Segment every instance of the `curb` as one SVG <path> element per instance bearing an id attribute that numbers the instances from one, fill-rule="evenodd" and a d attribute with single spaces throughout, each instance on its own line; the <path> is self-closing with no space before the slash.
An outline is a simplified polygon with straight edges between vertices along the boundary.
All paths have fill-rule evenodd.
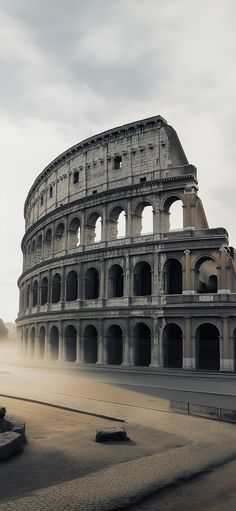
<path id="1" fill-rule="evenodd" d="M 13 395 L 5 394 L 0 393 L 0 396 L 4 398 L 13 399 L 21 401 L 30 402 L 28 403 L 38 404 L 46 406 L 76 413 L 101 418 L 112 421 L 125 423 L 126 421 L 123 419 L 107 415 L 94 412 L 87 411 L 76 408 L 49 402 L 38 400 L 31 398 L 26 398 Z"/>

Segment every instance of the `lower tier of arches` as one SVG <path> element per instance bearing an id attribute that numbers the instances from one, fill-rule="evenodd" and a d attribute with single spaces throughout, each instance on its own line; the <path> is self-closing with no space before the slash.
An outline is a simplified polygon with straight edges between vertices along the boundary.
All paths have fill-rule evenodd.
<path id="1" fill-rule="evenodd" d="M 21 356 L 31 359 L 92 364 L 121 365 L 143 367 L 161 367 L 177 369 L 191 369 L 220 371 L 236 371 L 236 325 L 232 327 L 227 318 L 221 318 L 216 323 L 206 319 L 196 321 L 189 318 L 182 319 L 178 322 L 164 319 L 147 318 L 132 320 L 109 320 L 53 321 L 32 323 L 18 327 L 19 339 L 19 352 Z"/>

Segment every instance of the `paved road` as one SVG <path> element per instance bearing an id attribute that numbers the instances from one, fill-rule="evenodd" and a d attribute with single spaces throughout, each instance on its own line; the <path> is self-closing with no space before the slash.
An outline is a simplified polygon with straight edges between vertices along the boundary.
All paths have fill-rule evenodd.
<path id="1" fill-rule="evenodd" d="M 41 399 L 45 399 L 49 391 L 56 398 L 61 395 L 68 395 L 68 401 L 74 398 L 108 401 L 112 403 L 120 403 L 153 409 L 169 410 L 169 400 L 173 399 L 187 401 L 194 403 L 236 409 L 236 374 L 232 376 L 201 373 L 196 374 L 177 372 L 173 374 L 164 372 L 147 374 L 147 372 L 109 370 L 100 368 L 94 371 L 84 369 L 79 367 L 67 366 L 55 368 L 55 366 L 38 367 L 20 365 L 0 364 L 0 384 L 2 393 L 17 392 L 27 397 L 32 397 L 37 394 Z"/>
<path id="2" fill-rule="evenodd" d="M 87 511 L 94 510 L 116 509 L 117 503 L 121 506 L 135 501 L 136 497 L 140 498 L 180 478 L 185 478 L 203 471 L 209 464 L 218 465 L 236 455 L 236 425 L 176 414 L 169 412 L 169 399 L 175 396 L 191 396 L 191 400 L 208 400 L 211 405 L 214 400 L 235 405 L 235 381 L 227 376 L 219 381 L 213 376 L 194 379 L 191 375 L 151 374 L 133 372 L 131 373 L 116 371 L 83 371 L 78 368 L 72 370 L 49 367 L 42 368 L 18 366 L 9 363 L 0 365 L 0 393 L 10 394 L 52 402 L 99 414 L 103 414 L 124 419 L 133 430 L 133 436 L 139 431 L 145 431 L 145 438 L 152 438 L 155 448 L 157 444 L 154 438 L 157 432 L 164 438 L 172 438 L 185 444 L 175 449 L 173 445 L 164 453 L 149 454 L 137 459 L 122 462 L 81 477 L 79 487 L 76 479 L 62 480 L 59 485 L 52 478 L 51 482 L 54 486 L 42 488 L 28 498 L 23 497 L 19 500 L 0 503 L 0 509 L 4 511 L 55 511 L 55 498 L 58 511 L 83 509 Z M 61 432 L 62 424 L 55 420 L 55 428 Z M 61 466 L 69 468 L 64 457 Z M 47 420 L 47 411 L 42 414 L 43 420 Z M 140 440 L 136 447 L 140 448 Z M 36 463 L 39 469 L 40 475 L 40 464 Z"/>

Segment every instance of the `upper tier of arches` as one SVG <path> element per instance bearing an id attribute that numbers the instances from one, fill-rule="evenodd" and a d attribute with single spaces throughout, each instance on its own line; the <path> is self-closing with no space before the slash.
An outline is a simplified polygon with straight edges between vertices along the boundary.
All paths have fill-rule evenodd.
<path id="1" fill-rule="evenodd" d="M 153 195 L 147 198 L 139 198 L 120 200 L 112 204 L 108 203 L 82 210 L 77 210 L 58 216 L 56 212 L 54 217 L 38 227 L 36 232 L 28 232 L 23 241 L 22 247 L 24 255 L 24 270 L 48 258 L 72 251 L 82 250 L 86 247 L 99 248 L 99 243 L 107 242 L 120 244 L 126 239 L 132 240 L 139 239 L 149 236 L 155 237 L 175 231 L 177 225 L 179 230 L 194 228 L 195 221 L 193 211 L 195 206 L 201 200 L 196 196 L 195 192 L 191 193 L 191 201 L 188 195 L 181 192 L 173 194 L 169 192 L 160 197 Z M 202 209 L 202 227 L 206 226 L 204 222 L 204 213 Z M 171 213 L 172 209 L 175 205 L 179 207 Z"/>

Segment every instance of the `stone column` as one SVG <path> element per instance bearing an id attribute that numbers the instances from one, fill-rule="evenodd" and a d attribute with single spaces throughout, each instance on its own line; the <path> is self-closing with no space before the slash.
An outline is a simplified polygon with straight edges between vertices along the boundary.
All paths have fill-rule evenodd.
<path id="1" fill-rule="evenodd" d="M 39 327 L 36 327 L 35 336 L 35 343 L 34 358 L 38 359 L 39 357 Z"/>
<path id="2" fill-rule="evenodd" d="M 228 317 L 223 317 L 222 322 L 222 332 L 223 334 L 221 338 L 220 336 L 220 371 L 233 371 L 234 369 L 234 361 L 231 354 L 231 350 L 229 334 L 229 328 Z"/>
<path id="3" fill-rule="evenodd" d="M 153 296 L 157 296 L 160 295 L 160 290 L 159 271 L 159 252 L 157 251 L 155 251 L 153 255 L 153 281 L 152 294 Z"/>
<path id="4" fill-rule="evenodd" d="M 59 346 L 58 361 L 64 361 L 65 359 L 65 344 L 64 333 L 64 329 L 62 321 L 59 324 L 58 330 L 59 332 Z"/>
<path id="5" fill-rule="evenodd" d="M 69 231 L 68 220 L 68 216 L 66 216 L 64 220 L 65 229 L 64 234 L 64 249 L 67 254 L 68 249 L 68 245 L 69 245 L 68 241 Z"/>
<path id="6" fill-rule="evenodd" d="M 97 364 L 106 364 L 107 362 L 107 356 L 106 343 L 106 339 L 104 336 L 104 326 L 103 322 L 101 322 L 99 330 L 98 341 L 97 339 L 98 345 L 98 353 Z"/>
<path id="7" fill-rule="evenodd" d="M 130 259 L 128 255 L 127 254 L 125 261 L 125 274 L 124 291 L 124 296 L 129 297 L 131 296 L 130 281 Z"/>
<path id="8" fill-rule="evenodd" d="M 126 222 L 126 238 L 132 238 L 132 209 L 131 200 L 129 200 L 127 204 Z"/>
<path id="9" fill-rule="evenodd" d="M 61 308 L 63 308 L 66 300 L 66 281 L 65 272 L 65 268 L 63 265 L 61 268 L 61 297 L 60 295 Z"/>
<path id="10" fill-rule="evenodd" d="M 78 321 L 76 327 L 77 332 L 76 347 L 76 361 L 74 362 L 78 363 L 82 362 L 82 345 L 81 341 L 82 341 L 81 337 L 82 337 L 81 327 L 81 323 L 82 322 Z"/>
<path id="11" fill-rule="evenodd" d="M 191 318 L 187 317 L 185 319 L 185 334 L 183 337 L 183 369 L 192 369 L 194 365 L 193 363 L 192 356 L 192 345 L 191 324 Z"/>
<path id="12" fill-rule="evenodd" d="M 85 234 L 86 236 L 85 227 L 85 211 L 83 210 L 81 210 L 80 215 L 81 220 L 80 231 L 80 245 L 78 246 L 83 247 L 85 244 Z"/>
<path id="13" fill-rule="evenodd" d="M 101 259 L 100 262 L 100 285 L 99 294 L 99 298 L 104 299 L 105 297 L 105 264 L 104 259 Z"/>
<path id="14" fill-rule="evenodd" d="M 129 340 L 128 336 L 124 335 L 123 338 L 123 360 L 121 365 L 124 366 L 128 366 L 130 365 L 129 360 Z"/>
<path id="15" fill-rule="evenodd" d="M 102 242 L 106 242 L 107 240 L 107 211 L 106 206 L 103 206 L 102 213 L 102 217 L 101 234 L 101 240 Z"/>
<path id="16" fill-rule="evenodd" d="M 228 268 L 227 270 L 228 264 L 227 266 L 228 260 L 228 254 L 226 248 L 223 247 L 219 249 L 220 255 L 220 259 L 219 278 L 218 293 L 225 294 L 230 292 L 230 290 L 228 287 L 228 275 L 227 277 Z"/>
<path id="17" fill-rule="evenodd" d="M 159 341 L 160 343 L 159 335 L 158 320 L 156 317 L 154 320 L 154 333 L 152 345 L 151 350 L 151 362 L 150 366 L 155 367 L 160 367 L 160 356 Z"/>
<path id="18" fill-rule="evenodd" d="M 185 257 L 185 268 L 183 278 L 183 294 L 191 294 L 193 293 L 191 279 L 191 259 L 190 250 L 186 250 L 184 251 Z"/>
<path id="19" fill-rule="evenodd" d="M 45 360 L 49 360 L 50 358 L 50 332 L 49 325 L 50 324 L 46 323 L 45 330 L 45 354 L 44 358 Z"/>

